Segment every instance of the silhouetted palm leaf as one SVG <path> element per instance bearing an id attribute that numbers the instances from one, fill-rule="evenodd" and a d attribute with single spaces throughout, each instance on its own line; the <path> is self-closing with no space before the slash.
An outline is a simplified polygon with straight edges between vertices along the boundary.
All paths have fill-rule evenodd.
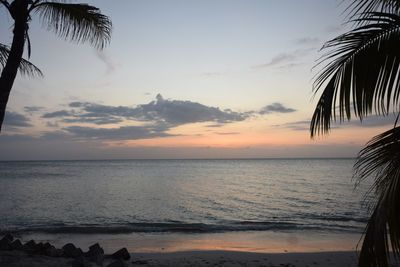
<path id="1" fill-rule="evenodd" d="M 63 38 L 78 42 L 78 43 L 87 42 L 98 48 L 102 49 L 109 42 L 111 37 L 112 23 L 108 17 L 100 13 L 99 8 L 85 4 L 77 4 L 63 3 L 63 1 L 55 1 L 43 2 L 39 1 L 36 5 L 33 5 L 32 10 L 36 12 L 40 17 L 44 26 L 49 30 L 53 31 L 58 35 Z"/>
<path id="2" fill-rule="evenodd" d="M 382 115 L 386 115 L 392 110 L 399 111 L 400 80 L 400 0 L 356 0 L 350 4 L 348 11 L 356 28 L 326 43 L 322 49 L 330 49 L 318 64 L 327 63 L 318 74 L 314 84 L 314 91 L 323 90 L 313 115 L 310 128 L 312 138 L 318 134 L 326 134 L 330 129 L 331 120 L 350 120 L 352 115 L 362 119 L 372 112 Z M 375 180 L 370 192 L 376 195 L 376 200 L 373 204 L 374 209 L 366 228 L 358 266 L 363 267 L 388 267 L 390 248 L 400 259 L 400 128 L 396 127 L 373 138 L 359 154 L 355 167 L 354 176 L 358 178 L 358 182 L 367 177 L 374 176 Z"/>
<path id="3" fill-rule="evenodd" d="M 399 100 L 400 90 L 399 76 L 400 68 L 400 25 L 400 16 L 393 14 L 378 12 L 368 13 L 362 20 L 367 21 L 366 25 L 361 26 L 326 43 L 322 49 L 331 49 L 323 58 L 320 64 L 326 61 L 330 61 L 316 77 L 313 90 L 317 91 L 325 86 L 312 118 L 310 128 L 312 136 L 329 132 L 331 121 L 338 117 L 340 121 L 351 118 L 352 114 L 362 119 L 368 114 L 374 111 L 378 114 L 387 115 L 391 106 L 397 106 Z"/>
<path id="4" fill-rule="evenodd" d="M 24 59 L 22 59 L 20 64 L 19 66 L 19 70 L 22 75 L 31 76 L 36 76 L 43 77 L 42 71 L 30 62 Z M 9 52 L 10 52 L 8 47 L 2 44 L 0 44 L 0 64 L 3 68 L 8 58 Z"/>
<path id="5" fill-rule="evenodd" d="M 362 18 L 370 12 L 378 11 L 383 12 L 392 13 L 396 13 L 398 14 L 400 10 L 400 1 L 396 0 L 353 0 L 353 1 L 346 10 L 349 12 L 350 17 L 355 17 Z M 361 23 L 364 21 L 359 21 L 357 22 Z"/>
<path id="6" fill-rule="evenodd" d="M 355 172 L 354 176 L 360 180 L 372 175 L 376 176 L 375 177 L 373 188 L 379 196 L 373 213 L 369 220 L 366 230 L 359 261 L 359 266 L 372 267 L 378 266 L 383 267 L 388 266 L 389 248 L 391 248 L 396 255 L 400 255 L 400 170 L 399 166 L 400 158 L 400 127 L 396 127 L 373 138 L 359 154 L 355 167 Z"/>

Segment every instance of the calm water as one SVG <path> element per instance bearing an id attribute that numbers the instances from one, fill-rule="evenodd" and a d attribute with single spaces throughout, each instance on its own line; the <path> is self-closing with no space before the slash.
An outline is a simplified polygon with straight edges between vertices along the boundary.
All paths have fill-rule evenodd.
<path id="1" fill-rule="evenodd" d="M 367 212 L 362 204 L 363 196 L 368 187 L 364 185 L 355 191 L 351 179 L 353 160 L 346 159 L 312 160 L 140 160 L 114 161 L 0 162 L 0 231 L 60 233 L 121 233 L 144 232 L 219 232 L 260 230 L 289 231 L 316 230 L 332 232 L 361 232 L 366 224 Z"/>

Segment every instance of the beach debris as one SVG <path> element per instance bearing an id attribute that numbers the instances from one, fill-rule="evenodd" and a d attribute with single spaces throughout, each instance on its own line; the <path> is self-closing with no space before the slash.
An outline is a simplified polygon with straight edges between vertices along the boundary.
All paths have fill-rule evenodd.
<path id="1" fill-rule="evenodd" d="M 79 248 L 75 247 L 75 245 L 71 243 L 65 244 L 62 248 L 64 256 L 68 257 L 75 258 L 82 256 L 83 254 L 82 250 Z"/>
<path id="2" fill-rule="evenodd" d="M 112 258 L 116 259 L 129 260 L 131 256 L 130 255 L 127 249 L 126 248 L 122 248 L 111 255 Z"/>
<path id="3" fill-rule="evenodd" d="M 126 265 L 124 261 L 120 260 L 117 260 L 113 262 L 106 266 L 107 267 L 126 267 Z"/>

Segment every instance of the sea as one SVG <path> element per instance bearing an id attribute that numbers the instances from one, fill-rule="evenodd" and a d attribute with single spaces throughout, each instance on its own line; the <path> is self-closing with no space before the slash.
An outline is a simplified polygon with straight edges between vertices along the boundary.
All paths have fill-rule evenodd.
<path id="1" fill-rule="evenodd" d="M 20 234 L 35 233 L 60 234 L 113 234 L 146 233 L 209 233 L 281 231 L 307 231 L 329 233 L 362 233 L 368 220 L 368 197 L 371 181 L 366 180 L 356 188 L 351 174 L 355 159 L 242 159 L 186 160 L 115 160 L 93 161 L 46 161 L 0 162 L 0 233 L 11 232 Z"/>

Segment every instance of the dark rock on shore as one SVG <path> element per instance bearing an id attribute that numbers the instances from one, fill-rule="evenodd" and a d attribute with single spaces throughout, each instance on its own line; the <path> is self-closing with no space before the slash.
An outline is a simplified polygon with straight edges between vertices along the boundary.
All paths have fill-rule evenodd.
<path id="1" fill-rule="evenodd" d="M 1 240 L 0 241 L 0 250 L 8 250 L 12 249 L 11 244 L 12 243 L 8 240 L 3 239 Z"/>
<path id="2" fill-rule="evenodd" d="M 100 265 L 101 265 L 104 259 L 104 250 L 100 246 L 98 243 L 95 244 L 89 247 L 89 251 L 85 253 L 85 257 L 86 256 L 92 261 Z"/>
<path id="3" fill-rule="evenodd" d="M 112 258 L 117 259 L 128 260 L 130 259 L 130 255 L 126 248 L 122 248 L 111 255 Z"/>
<path id="4" fill-rule="evenodd" d="M 52 258 L 61 258 L 58 260 L 66 262 L 68 266 L 79 267 L 83 267 L 104 266 L 104 260 L 105 256 L 103 248 L 97 243 L 89 247 L 89 250 L 85 253 L 73 244 L 69 243 L 63 246 L 62 249 L 58 249 L 48 242 L 44 243 L 36 243 L 33 239 L 24 244 L 18 239 L 14 239 L 13 235 L 5 235 L 0 241 L 0 250 L 7 250 L 2 253 L 15 253 L 29 257 L 35 257 L 46 256 Z M 122 248 L 111 255 L 106 256 L 108 259 L 114 259 L 115 261 L 109 264 L 110 267 L 115 267 L 126 266 L 125 260 L 129 260 L 131 256 L 126 248 Z M 68 258 L 73 258 L 73 260 L 67 259 Z M 105 263 L 111 262 L 109 260 Z"/>
<path id="5" fill-rule="evenodd" d="M 40 243 L 37 243 L 35 249 L 36 254 L 43 255 L 44 255 L 44 245 L 41 241 Z"/>
<path id="6" fill-rule="evenodd" d="M 36 247 L 37 245 L 34 240 L 32 240 L 28 241 L 28 242 L 24 244 L 22 249 L 28 252 L 31 252 L 32 253 L 36 251 Z"/>
<path id="7" fill-rule="evenodd" d="M 6 241 L 7 240 L 11 243 L 14 239 L 14 237 L 10 234 L 9 233 L 5 235 L 0 241 L 4 241 L 2 240 Z"/>
<path id="8" fill-rule="evenodd" d="M 63 255 L 67 257 L 76 258 L 82 256 L 83 254 L 82 250 L 80 248 L 76 248 L 74 244 L 70 243 L 68 243 L 62 247 L 63 253 Z"/>
<path id="9" fill-rule="evenodd" d="M 93 267 L 93 264 L 88 261 L 88 260 L 83 257 L 79 257 L 75 259 L 71 262 L 71 266 L 74 267 Z"/>
<path id="10" fill-rule="evenodd" d="M 126 266 L 125 262 L 121 260 L 116 260 L 118 261 L 115 261 L 111 263 L 108 265 L 106 266 L 109 267 L 126 267 Z"/>
<path id="11" fill-rule="evenodd" d="M 62 257 L 63 255 L 63 251 L 62 249 L 58 249 L 53 246 L 50 247 L 45 250 L 45 255 L 49 256 L 50 257 Z"/>
<path id="12" fill-rule="evenodd" d="M 11 250 L 12 248 L 11 244 L 14 239 L 14 237 L 10 234 L 6 234 L 0 241 L 0 250 Z"/>
<path id="13" fill-rule="evenodd" d="M 22 250 L 23 246 L 23 245 L 19 239 L 14 240 L 11 244 L 11 248 L 14 250 Z"/>

